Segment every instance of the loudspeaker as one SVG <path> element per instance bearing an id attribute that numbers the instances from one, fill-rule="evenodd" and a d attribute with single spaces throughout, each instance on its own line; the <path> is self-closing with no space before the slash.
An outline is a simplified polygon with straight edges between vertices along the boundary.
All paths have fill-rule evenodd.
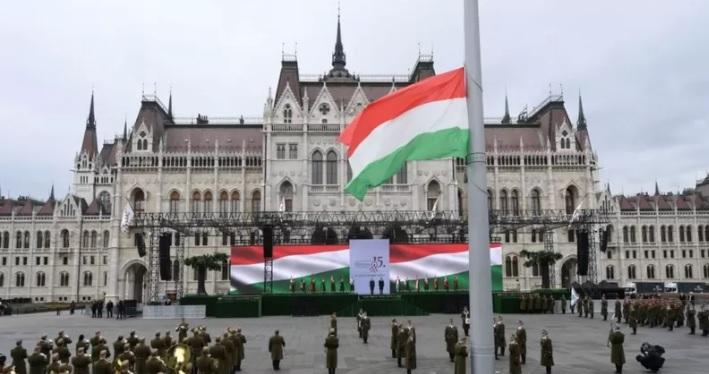
<path id="1" fill-rule="evenodd" d="M 577 274 L 581 276 L 588 276 L 589 247 L 589 233 L 586 231 L 577 231 Z"/>
<path id="2" fill-rule="evenodd" d="M 135 245 L 136 245 L 139 257 L 143 257 L 146 255 L 146 251 L 144 238 L 144 234 L 142 233 L 136 233 L 135 236 Z"/>
<path id="3" fill-rule="evenodd" d="M 600 244 L 599 248 L 601 252 L 606 252 L 607 248 L 608 240 L 609 242 L 611 232 L 610 225 L 605 228 L 605 230 L 601 232 L 600 239 Z"/>
<path id="4" fill-rule="evenodd" d="M 270 226 L 265 226 L 262 228 L 263 236 L 263 250 L 264 258 L 273 258 L 273 228 Z"/>
<path id="5" fill-rule="evenodd" d="M 169 233 L 164 233 L 160 235 L 159 246 L 159 264 L 160 276 L 161 280 L 171 280 L 171 271 L 170 250 L 172 239 L 172 235 Z"/>

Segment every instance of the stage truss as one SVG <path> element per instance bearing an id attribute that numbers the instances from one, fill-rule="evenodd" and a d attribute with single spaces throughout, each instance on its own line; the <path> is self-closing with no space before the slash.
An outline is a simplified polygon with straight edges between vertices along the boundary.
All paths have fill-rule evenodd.
<path id="1" fill-rule="evenodd" d="M 179 298 L 183 295 L 184 240 L 196 233 L 223 234 L 229 245 L 252 245 L 261 243 L 261 227 L 272 226 L 274 235 L 274 243 L 311 244 L 317 235 L 322 244 L 346 243 L 350 238 L 362 238 L 362 236 L 390 238 L 393 242 L 398 232 L 406 231 L 408 242 L 423 243 L 467 242 L 468 221 L 466 216 L 454 211 L 336 211 L 310 212 L 269 212 L 222 213 L 218 212 L 198 213 L 136 213 L 130 231 L 150 235 L 149 247 L 150 260 L 149 301 L 159 302 L 159 252 L 157 244 L 160 235 L 165 232 L 177 232 L 183 238 L 177 248 L 177 258 L 179 262 L 179 281 L 174 282 Z M 513 212 L 489 210 L 490 237 L 499 236 L 507 231 L 533 228 L 542 232 L 545 250 L 554 250 L 553 230 L 566 227 L 570 230 L 587 230 L 590 234 L 589 273 L 588 280 L 593 281 L 597 280 L 595 258 L 598 241 L 594 236 L 609 223 L 608 212 L 596 210 L 580 210 L 573 214 L 565 211 L 551 210 Z"/>

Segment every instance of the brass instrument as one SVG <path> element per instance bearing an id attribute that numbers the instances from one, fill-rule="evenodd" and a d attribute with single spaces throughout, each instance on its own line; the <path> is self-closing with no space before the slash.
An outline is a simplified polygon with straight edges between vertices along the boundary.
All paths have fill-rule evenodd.
<path id="1" fill-rule="evenodd" d="M 179 343 L 174 345 L 168 349 L 167 354 L 168 361 L 166 365 L 171 373 L 176 374 L 186 374 L 190 372 L 191 364 L 191 353 L 190 349 L 187 345 L 182 343 Z"/>

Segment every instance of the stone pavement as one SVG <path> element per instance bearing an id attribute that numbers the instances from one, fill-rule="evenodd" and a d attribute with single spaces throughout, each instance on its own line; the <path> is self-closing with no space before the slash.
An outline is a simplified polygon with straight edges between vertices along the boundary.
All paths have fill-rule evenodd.
<path id="1" fill-rule="evenodd" d="M 267 351 L 267 338 L 278 328 L 286 341 L 285 360 L 281 363 L 282 373 L 298 374 L 325 373 L 323 344 L 329 321 L 329 316 L 316 317 L 267 317 L 255 319 L 219 319 L 189 320 L 190 325 L 205 324 L 213 337 L 229 326 L 242 328 L 248 338 L 243 373 L 271 373 L 270 358 Z M 605 345 L 610 324 L 597 319 L 590 320 L 570 315 L 503 315 L 507 330 L 508 341 L 518 318 L 526 324 L 528 339 L 528 359 L 522 373 L 540 374 L 545 372 L 539 364 L 539 339 L 542 327 L 548 330 L 553 341 L 555 362 L 554 373 L 613 373 L 614 369 L 609 361 L 609 350 Z M 53 339 L 62 328 L 74 341 L 81 332 L 89 338 L 100 329 L 111 345 L 119 334 L 126 336 L 131 329 L 149 341 L 156 331 L 171 331 L 174 338 L 177 320 L 148 320 L 138 319 L 120 320 L 95 319 L 79 314 L 70 316 L 65 313 L 61 316 L 42 314 L 0 317 L 0 352 L 7 355 L 17 339 L 23 339 L 28 352 L 43 332 Z M 626 361 L 625 374 L 646 373 L 634 358 L 644 341 L 665 346 L 667 362 L 661 373 L 709 373 L 709 338 L 688 335 L 686 327 L 670 332 L 664 329 L 640 328 L 637 336 L 630 336 L 628 329 L 624 326 Z M 354 318 L 338 318 L 340 341 L 338 373 L 358 374 L 371 373 L 383 374 L 404 373 L 390 357 L 389 340 L 391 318 L 373 317 L 369 343 L 365 346 L 357 337 Z M 459 315 L 438 315 L 411 318 L 417 330 L 417 357 L 418 369 L 413 373 L 428 374 L 453 373 L 453 366 L 448 360 L 443 340 L 444 328 L 450 317 L 460 326 Z M 507 355 L 495 364 L 500 373 L 507 373 Z"/>

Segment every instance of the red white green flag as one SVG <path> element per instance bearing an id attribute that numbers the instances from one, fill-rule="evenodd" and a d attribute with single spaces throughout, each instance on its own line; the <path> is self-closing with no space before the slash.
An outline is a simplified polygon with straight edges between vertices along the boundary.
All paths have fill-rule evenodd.
<path id="1" fill-rule="evenodd" d="M 358 199 L 362 200 L 370 188 L 381 185 L 397 172 L 408 160 L 427 160 L 451 157 L 464 157 L 468 154 L 469 142 L 465 79 L 464 69 L 460 68 L 455 70 L 431 77 L 390 94 L 368 105 L 340 134 L 339 140 L 348 147 L 348 156 L 352 172 L 352 179 L 345 189 Z"/>

